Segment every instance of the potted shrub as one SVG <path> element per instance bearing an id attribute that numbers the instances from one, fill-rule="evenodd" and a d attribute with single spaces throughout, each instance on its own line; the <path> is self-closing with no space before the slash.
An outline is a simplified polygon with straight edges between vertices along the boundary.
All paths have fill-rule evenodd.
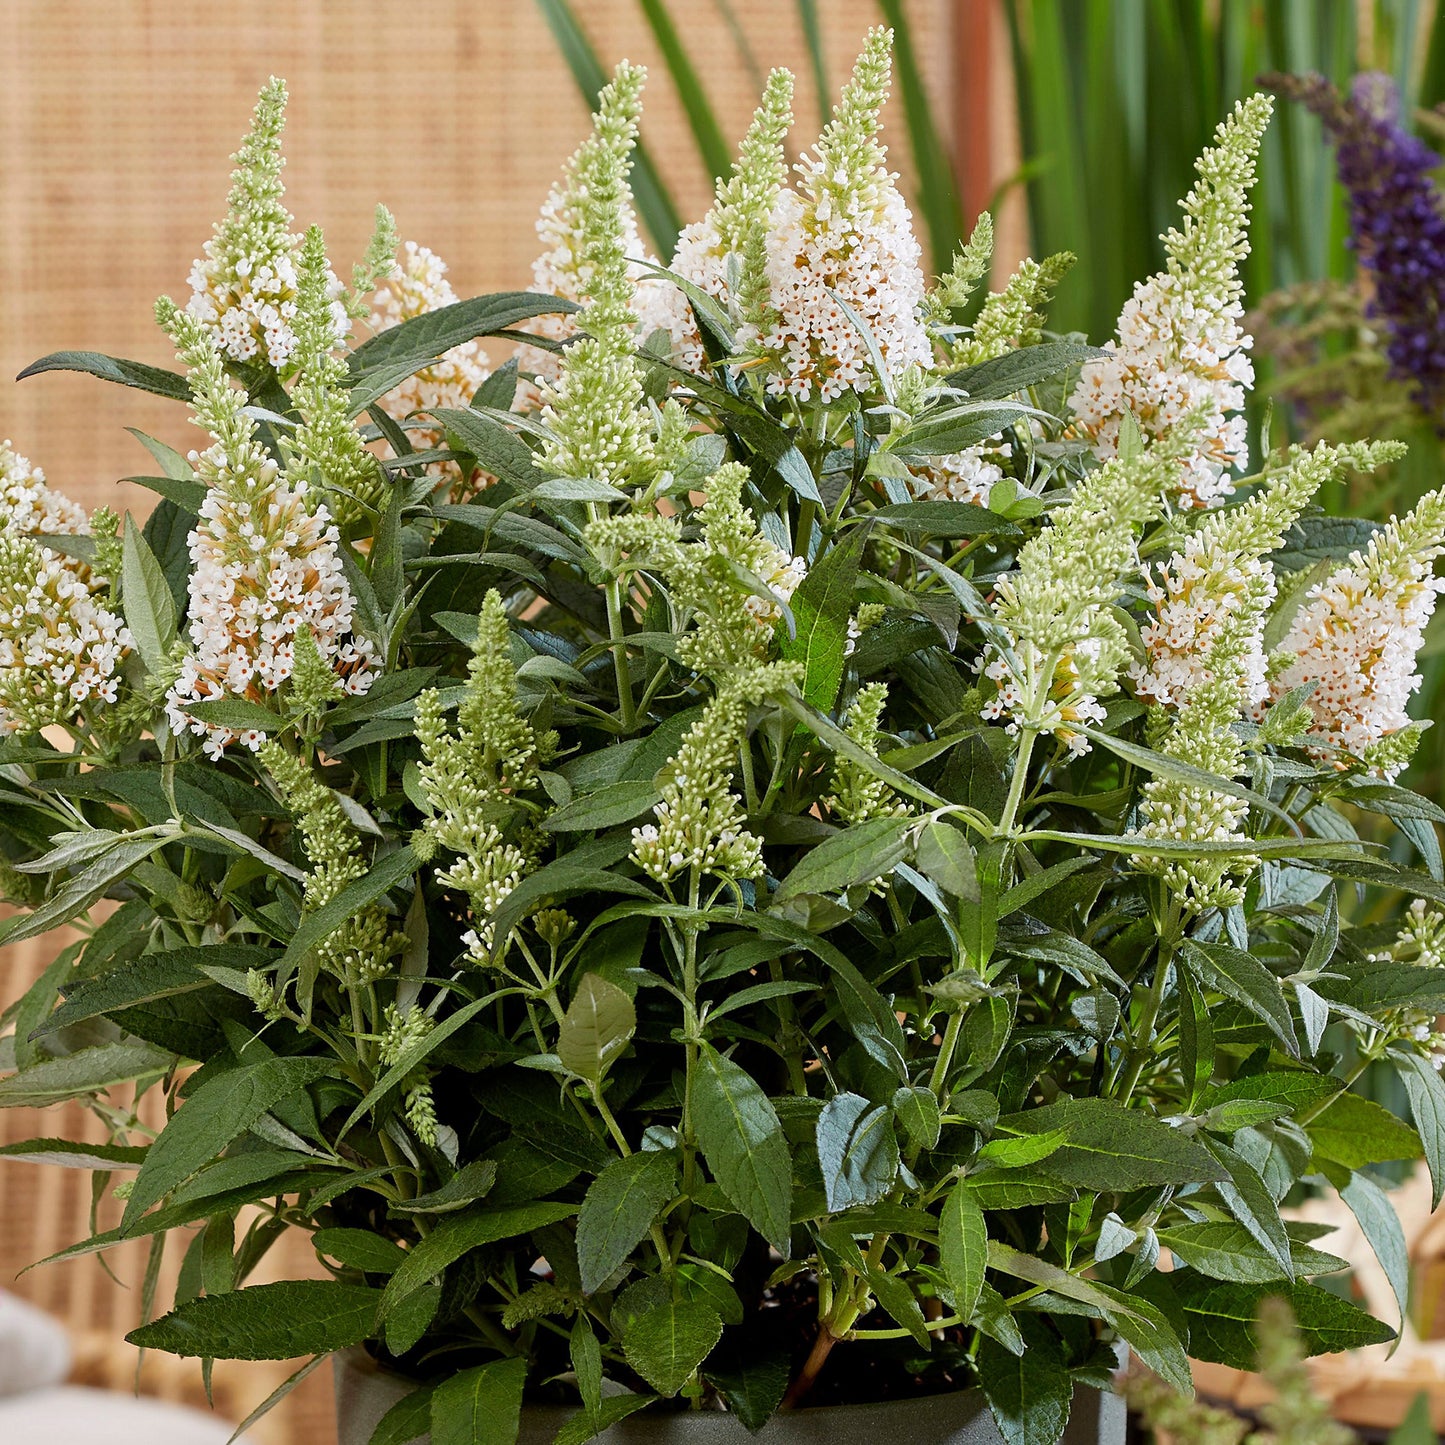
<path id="1" fill-rule="evenodd" d="M 185 374 L 70 351 L 42 360 L 185 399 L 208 441 L 187 457 L 151 440 L 161 498 L 147 523 L 78 509 L 6 450 L 0 624 L 5 942 L 80 927 L 30 993 L 11 1005 L 1 1103 L 89 1102 L 108 1141 L 33 1140 L 5 1152 L 96 1169 L 119 1217 L 60 1258 L 175 1232 L 186 1252 L 174 1305 L 129 1338 L 200 1359 L 343 1357 L 343 1436 L 349 1442 L 728 1438 L 1118 1441 L 1123 1418 L 1102 1396 L 1123 1346 L 1181 1390 L 1194 1356 L 1248 1362 L 1258 1302 L 1283 1294 L 1314 1352 L 1387 1339 L 1390 1329 L 1310 1279 L 1344 1267 L 1277 1208 L 1296 1182 L 1340 1189 L 1391 1259 L 1391 1209 L 1366 1166 L 1424 1152 L 1440 1186 L 1444 1105 L 1429 1019 L 1445 1002 L 1438 916 L 1392 901 L 1442 898 L 1435 804 L 1394 783 L 1420 733 L 1404 712 L 1445 528 L 1445 493 L 1379 531 L 1311 511 L 1323 482 L 1398 454 L 1384 443 L 1271 452 L 1249 477 L 1242 409 L 1252 376 L 1238 319 L 1249 182 L 1270 102 L 1248 99 L 1220 126 L 1158 276 L 1141 283 L 1107 349 L 1044 333 L 1044 310 L 1068 258 L 1032 263 L 969 311 L 990 256 L 987 220 L 932 289 L 877 135 L 890 37 L 873 33 L 827 129 L 788 179 L 789 76 L 774 73 L 732 175 L 664 270 L 640 245 L 626 187 L 642 73 L 620 66 L 544 215 L 535 291 L 456 301 L 432 253 L 398 245 L 387 214 L 349 289 L 333 275 L 319 230 L 294 235 L 279 186 L 283 87 L 267 86 L 187 304 L 157 306 Z M 248 1284 L 267 1248 L 289 1228 L 311 1232 L 318 1277 Z M 1347 1087 L 1378 1060 L 1403 1077 L 1421 1134 Z M 522 330 L 525 350 L 494 370 L 481 339 Z"/>

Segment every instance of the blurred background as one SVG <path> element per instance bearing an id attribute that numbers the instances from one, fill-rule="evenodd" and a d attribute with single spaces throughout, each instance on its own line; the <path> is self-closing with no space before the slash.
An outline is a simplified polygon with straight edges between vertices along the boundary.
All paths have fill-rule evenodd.
<path id="1" fill-rule="evenodd" d="M 1406 124 L 1435 139 L 1445 90 L 1445 23 L 1434 0 L 567 0 L 225 0 L 183 6 L 156 0 L 6 0 L 0 18 L 0 377 L 49 352 L 80 347 L 169 367 L 171 349 L 150 318 L 154 297 L 187 292 L 187 273 L 224 206 L 230 163 L 259 87 L 272 72 L 289 81 L 287 202 L 301 225 L 319 221 L 340 275 L 363 250 L 378 200 L 394 211 L 402 233 L 442 255 L 460 297 L 530 285 L 536 212 L 564 159 L 586 134 L 589 96 L 623 55 L 651 68 L 635 192 L 652 249 L 666 258 L 679 225 L 702 214 L 771 65 L 787 64 L 798 76 L 796 145 L 812 140 L 868 26 L 883 20 L 897 29 L 896 82 L 884 132 L 935 273 L 984 208 L 998 222 L 997 279 L 1023 257 L 1070 249 L 1079 257 L 1054 309 L 1053 326 L 1106 340 L 1134 282 L 1159 265 L 1158 233 L 1169 225 L 1217 119 L 1267 71 L 1319 72 L 1344 85 L 1357 70 L 1382 70 L 1398 85 Z M 1441 480 L 1436 421 L 1387 384 L 1365 311 L 1369 279 L 1356 277 L 1333 153 L 1315 117 L 1283 101 L 1263 155 L 1247 281 L 1263 342 L 1259 417 L 1274 394 L 1273 440 L 1330 431 L 1331 410 L 1363 375 L 1374 388 L 1364 430 L 1408 435 L 1413 456 L 1355 504 L 1382 516 Z M 83 1172 L 0 1165 L 0 1288 L 24 1296 L 68 1327 L 81 1382 L 129 1391 L 136 1353 L 121 1342 L 151 1292 L 164 1310 L 175 1267 L 134 1245 L 108 1255 L 114 1278 L 92 1257 L 14 1277 L 25 1264 L 88 1234 L 92 1201 Z M 60 371 L 0 387 L 0 433 L 76 500 L 145 512 L 153 494 L 123 480 L 151 467 L 130 425 L 188 451 L 195 439 L 177 405 Z M 1445 1427 L 1445 1370 L 1429 1341 L 1439 1283 L 1430 1223 L 1419 1210 L 1407 1227 L 1416 1252 L 1415 1348 L 1386 1380 L 1377 1361 L 1346 1362 L 1323 1383 L 1363 1425 L 1398 1418 L 1420 1384 L 1442 1379 L 1434 1426 Z M 276 1445 L 332 1441 L 328 1377 L 317 1370 L 246 1438 Z M 286 1378 L 288 1366 L 216 1366 L 216 1407 L 234 1423 Z M 204 1403 L 195 1363 L 148 1358 L 139 1377 L 144 1393 Z M 55 938 L 0 952 L 0 1001 L 12 1000 L 50 960 Z M 75 1132 L 79 1119 L 0 1113 L 0 1140 Z M 1410 781 L 1438 797 L 1443 743 L 1428 736 Z M 1430 638 L 1423 716 L 1441 716 L 1440 637 Z M 279 1246 L 294 1271 L 311 1252 L 295 1239 Z M 1215 1382 L 1249 1403 L 1248 1382 Z M 1275 333 L 1302 318 L 1289 345 Z"/>

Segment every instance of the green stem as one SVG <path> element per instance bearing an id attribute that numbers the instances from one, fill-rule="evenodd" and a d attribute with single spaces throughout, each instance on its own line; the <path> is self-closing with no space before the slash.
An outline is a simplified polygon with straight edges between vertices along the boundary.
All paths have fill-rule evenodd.
<path id="1" fill-rule="evenodd" d="M 1172 928 L 1160 938 L 1155 972 L 1138 1025 L 1132 1039 L 1128 1064 L 1120 1083 L 1118 1097 L 1120 1103 L 1127 1104 L 1152 1051 L 1154 1026 L 1161 1007 L 1174 945 Z"/>
<path id="2" fill-rule="evenodd" d="M 1009 791 L 996 833 L 998 837 L 1010 837 L 1013 833 L 1020 804 L 1023 798 L 1031 756 L 1038 733 L 1026 727 L 1022 733 Z"/>
<path id="3" fill-rule="evenodd" d="M 619 702 L 619 722 L 623 732 L 630 733 L 637 723 L 623 623 L 621 582 L 613 577 L 606 584 L 606 607 Z"/>

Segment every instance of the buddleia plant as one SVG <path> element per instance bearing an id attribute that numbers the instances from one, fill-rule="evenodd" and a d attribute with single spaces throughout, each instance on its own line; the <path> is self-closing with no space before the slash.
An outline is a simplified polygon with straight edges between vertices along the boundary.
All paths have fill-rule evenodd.
<path id="1" fill-rule="evenodd" d="M 904 1438 L 899 1401 L 976 1421 L 979 1389 L 1007 1439 L 1050 1444 L 1100 1402 L 1125 1349 L 1181 1397 L 1195 1358 L 1248 1369 L 1265 1300 L 1286 1296 L 1306 1355 L 1384 1342 L 1395 1330 L 1352 1302 L 1343 1258 L 1280 1207 L 1296 1188 L 1340 1192 L 1390 1271 L 1399 1251 L 1385 1166 L 1417 1159 L 1445 1191 L 1445 919 L 1437 804 L 1410 789 L 1422 644 L 1438 590 L 1445 504 L 1432 492 L 1377 529 L 1318 506 L 1400 455 L 1394 444 L 1342 441 L 1280 452 L 1246 426 L 1242 282 L 1248 196 L 1269 103 L 1245 97 L 1202 158 L 1160 275 L 1143 281 L 1106 353 L 1050 331 L 1051 293 L 1073 285 L 1063 257 L 1028 262 L 989 296 L 990 221 L 931 285 L 886 149 L 891 36 L 871 31 L 821 133 L 789 173 L 791 77 L 771 72 L 733 169 L 666 267 L 648 257 L 628 187 L 641 121 L 641 69 L 617 66 L 543 216 L 543 264 L 496 296 L 450 294 L 435 254 L 399 243 L 387 211 L 344 293 L 319 230 L 283 209 L 280 83 L 267 85 L 194 301 L 157 310 L 177 357 L 197 434 L 191 453 L 147 436 L 161 495 L 148 519 L 82 512 L 9 445 L 0 450 L 0 872 L 3 944 L 57 934 L 44 975 L 0 1017 L 0 1104 L 89 1106 L 84 1138 L 19 1140 L 0 1154 L 97 1169 L 95 1231 L 66 1257 L 153 1238 L 157 1305 L 132 1342 L 199 1358 L 340 1359 L 346 1413 L 363 1352 L 398 1400 L 376 1438 L 592 1439 L 640 1410 L 787 1432 L 777 1413 L 868 1401 L 878 1438 Z M 293 1277 L 267 1252 L 292 1229 L 316 1257 Z M 1398 1078 L 1398 1116 L 1363 1091 L 1382 1073 Z"/>

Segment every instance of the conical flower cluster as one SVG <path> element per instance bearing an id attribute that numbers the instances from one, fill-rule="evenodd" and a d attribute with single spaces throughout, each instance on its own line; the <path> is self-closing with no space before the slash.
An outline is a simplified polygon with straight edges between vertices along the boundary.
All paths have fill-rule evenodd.
<path id="1" fill-rule="evenodd" d="M 429 810 L 423 833 L 432 845 L 456 855 L 455 861 L 437 872 L 438 883 L 468 895 L 474 926 L 467 938 L 472 959 L 483 963 L 493 942 L 491 917 L 521 880 L 528 866 L 527 854 L 507 837 L 507 824 L 516 807 L 515 797 L 535 784 L 539 761 L 555 744 L 555 733 L 539 736 L 519 711 L 515 673 L 509 653 L 510 626 L 501 596 L 494 589 L 487 594 L 480 613 L 465 695 L 459 705 L 455 733 L 446 728 L 441 698 L 433 689 L 417 698 L 415 731 L 424 755 L 417 777 Z"/>
<path id="2" fill-rule="evenodd" d="M 599 97 L 593 133 L 568 160 L 562 178 L 545 199 L 535 228 L 544 247 L 534 262 L 532 291 L 581 304 L 597 297 L 597 268 L 601 263 L 624 275 L 629 293 L 623 303 L 627 328 L 639 341 L 657 329 L 668 329 L 672 317 L 671 284 L 657 277 L 650 268 L 659 264 L 647 251 L 641 239 L 626 173 L 636 132 L 645 69 L 623 63 Z M 555 384 L 562 375 L 562 355 L 556 351 L 524 345 L 516 353 L 522 381 L 516 403 L 524 408 L 539 406 L 543 397 L 538 384 Z M 546 315 L 530 319 L 517 328 L 559 343 L 569 342 L 584 328 L 580 312 L 563 315 Z M 620 170 L 612 176 L 618 152 L 624 155 Z M 599 224 L 617 236 L 599 234 Z"/>
<path id="3" fill-rule="evenodd" d="M 8 439 L 0 443 L 0 524 L 7 531 L 26 536 L 83 535 L 90 531 L 89 520 L 83 507 L 48 486 L 44 473 L 39 467 L 32 467 L 28 459 L 16 453 Z"/>
<path id="4" fill-rule="evenodd" d="M 1117 341 L 1109 344 L 1110 357 L 1086 363 L 1071 401 L 1077 430 L 1091 440 L 1101 458 L 1117 455 L 1123 413 L 1130 412 L 1146 438 L 1163 439 L 1194 418 L 1204 418 L 1192 455 L 1186 456 L 1177 501 L 1181 507 L 1213 505 L 1233 492 L 1229 470 L 1243 466 L 1248 455 L 1243 406 L 1255 375 L 1247 353 L 1252 341 L 1243 331 L 1239 264 L 1247 254 L 1248 188 L 1254 179 L 1256 155 L 1273 104 L 1267 96 L 1257 95 L 1241 102 L 1216 132 L 1216 144 L 1197 161 L 1199 181 L 1183 202 L 1184 226 L 1165 235 L 1167 269 L 1138 284 L 1120 316 Z"/>
<path id="5" fill-rule="evenodd" d="M 283 375 L 291 371 L 298 342 L 294 326 L 298 303 L 299 237 L 290 232 L 292 217 L 283 204 L 281 139 L 287 99 L 285 83 L 272 76 L 260 94 L 250 130 L 236 155 L 226 218 L 219 223 L 189 275 L 192 294 L 187 310 L 209 330 L 215 345 L 237 364 L 262 360 Z M 338 339 L 351 329 L 335 276 L 331 277 L 333 317 Z"/>
<path id="6" fill-rule="evenodd" d="M 73 719 L 86 703 L 112 704 L 117 700 L 120 662 L 133 642 L 120 617 L 103 604 L 109 582 L 83 563 L 42 544 L 45 536 L 88 535 L 92 526 L 83 508 L 47 485 L 44 474 L 5 442 L 0 445 L 0 736 L 32 732 Z"/>
<path id="7" fill-rule="evenodd" d="M 458 298 L 447 276 L 448 266 L 434 251 L 407 240 L 401 254 L 374 294 L 370 325 L 374 334 L 456 303 Z M 441 408 L 466 408 L 490 372 L 490 360 L 480 340 L 472 340 L 452 348 L 436 361 L 416 372 L 380 399 L 382 408 L 399 421 L 417 412 Z"/>
<path id="8" fill-rule="evenodd" d="M 1084 478 L 1050 525 L 1021 548 L 1016 571 L 999 582 L 994 612 L 1001 634 L 988 644 L 976 665 L 996 685 L 996 693 L 982 707 L 985 718 L 1005 720 L 1011 733 L 1022 729 L 1056 735 L 1078 754 L 1089 750 L 1079 726 L 1103 721 L 1102 698 L 1114 692 L 1129 655 L 1124 628 L 1110 610 L 1135 555 L 1135 529 L 1157 510 L 1159 495 L 1178 464 L 1163 454 L 1147 452 L 1130 459 L 1116 459 Z"/>
<path id="9" fill-rule="evenodd" d="M 767 295 L 766 246 L 773 208 L 785 182 L 787 171 L 784 142 L 792 121 L 793 76 L 785 69 L 771 71 L 760 105 L 745 136 L 731 177 L 718 182 L 714 204 L 702 221 L 691 223 L 681 232 L 671 265 L 673 272 L 718 300 L 734 319 L 760 322 Z M 675 361 L 686 370 L 701 374 L 707 363 L 698 326 L 687 298 L 677 287 L 668 287 L 660 294 L 669 311 Z"/>
<path id="10" fill-rule="evenodd" d="M 909 213 L 878 137 L 879 117 L 890 84 L 892 31 L 875 28 L 814 151 L 797 165 L 798 188 L 781 190 L 774 205 L 767 245 L 767 318 L 739 329 L 738 348 L 763 357 L 770 394 L 829 403 L 847 391 L 867 392 L 888 383 L 910 365 L 929 366 L 933 351 L 922 320 L 925 286 L 920 250 Z M 876 377 L 866 327 L 888 375 Z"/>
<path id="11" fill-rule="evenodd" d="M 1426 626 L 1444 582 L 1434 576 L 1434 562 L 1445 550 L 1445 488 L 1427 495 L 1404 520 L 1393 520 L 1347 562 L 1311 590 L 1278 649 L 1287 660 L 1270 678 L 1271 697 L 1278 698 L 1301 685 L 1315 685 L 1306 702 L 1314 717 L 1309 733 L 1324 757 L 1339 751 L 1363 761 L 1371 770 L 1392 778 L 1405 766 L 1416 731 L 1406 711 L 1406 703 L 1423 681 L 1415 666 Z"/>
<path id="12" fill-rule="evenodd" d="M 1292 456 L 1289 466 L 1242 506 L 1212 513 L 1167 564 L 1145 575 L 1157 616 L 1141 630 L 1147 661 L 1133 672 L 1137 694 L 1162 708 L 1150 721 L 1161 754 L 1226 779 L 1236 779 L 1246 768 L 1245 744 L 1235 728 L 1244 713 L 1258 708 L 1269 692 L 1263 637 L 1267 614 L 1276 599 L 1276 585 L 1269 557 L 1322 483 L 1345 469 L 1369 470 L 1402 454 L 1398 443 L 1323 446 Z M 1176 842 L 1243 843 L 1249 803 L 1235 795 L 1163 774 L 1145 783 L 1141 835 Z M 1193 859 L 1135 858 L 1140 870 L 1161 876 L 1189 912 L 1228 906 L 1242 899 L 1242 885 L 1258 861 L 1247 853 L 1233 856 L 1203 855 Z"/>
<path id="13" fill-rule="evenodd" d="M 303 423 L 294 433 L 294 454 L 288 472 L 293 485 L 304 487 L 314 478 L 319 481 L 330 512 L 345 526 L 377 508 L 386 481 L 377 458 L 368 450 L 352 420 L 347 365 L 336 349 L 336 335 L 329 297 L 329 271 L 322 232 L 315 225 L 308 229 L 300 252 L 298 306 L 295 321 L 297 378 L 292 397 Z"/>
<path id="14" fill-rule="evenodd" d="M 624 62 L 600 94 L 593 133 L 573 157 L 569 174 L 573 186 L 579 256 L 585 264 L 585 306 L 573 316 L 577 337 L 566 349 L 555 381 L 541 384 L 541 419 L 548 432 L 536 464 L 559 478 L 593 478 L 617 485 L 641 480 L 657 461 L 657 441 L 679 428 L 661 429 L 655 439 L 636 356 L 637 320 L 633 307 L 637 294 L 629 262 L 630 197 L 626 180 L 636 136 L 645 72 Z"/>
<path id="15" fill-rule="evenodd" d="M 12 527 L 7 520 L 0 532 L 0 736 L 21 732 L 30 733 L 71 720 L 86 703 L 113 704 L 117 698 L 120 662 L 133 641 L 120 618 L 96 600 L 105 585 L 67 559 Z"/>
<path id="16" fill-rule="evenodd" d="M 878 817 L 907 815 L 908 809 L 889 785 L 861 763 L 839 754 L 833 764 L 833 793 L 823 801 L 846 824 L 859 824 Z M 887 684 L 874 682 L 859 688 L 844 725 L 849 737 L 868 753 L 876 757 L 882 735 L 881 721 L 888 694 Z"/>
<path id="17" fill-rule="evenodd" d="M 1239 630 L 1243 647 L 1239 664 L 1240 708 L 1248 712 L 1263 703 L 1268 693 L 1263 636 L 1266 617 L 1278 593 L 1269 555 L 1281 545 L 1284 535 L 1325 480 L 1347 468 L 1367 471 L 1397 457 L 1403 448 L 1389 443 L 1335 448 L 1324 445 L 1293 457 L 1287 469 L 1241 507 L 1211 513 L 1167 563 L 1145 570 L 1146 593 L 1156 612 L 1140 631 L 1146 657 L 1130 670 L 1136 692 L 1143 700 L 1180 708 L 1211 678 L 1209 655 L 1226 632 Z"/>
<path id="18" fill-rule="evenodd" d="M 197 527 L 190 533 L 189 633 L 192 644 L 166 697 L 171 728 L 204 737 L 206 754 L 218 758 L 237 733 L 188 715 L 187 704 L 235 695 L 262 704 L 293 675 L 296 632 L 309 628 L 319 652 L 352 695 L 368 691 L 380 661 L 368 641 L 353 632 L 355 602 L 341 567 L 337 533 L 324 504 L 312 507 L 305 482 L 288 483 L 260 444 L 240 393 L 229 384 L 205 329 L 191 316 L 162 301 L 156 310 L 191 373 L 196 419 L 215 439 L 204 453 L 191 453 L 191 463 L 208 488 Z M 265 734 L 251 729 L 238 735 L 246 746 L 256 748 Z"/>
<path id="19" fill-rule="evenodd" d="M 731 789 L 731 780 L 746 733 L 749 708 L 797 679 L 796 665 L 776 663 L 745 670 L 723 684 L 709 707 L 684 736 L 654 812 L 654 822 L 632 830 L 632 859 L 651 877 L 663 885 L 687 871 L 698 881 L 706 873 L 732 882 L 759 878 L 763 875 L 762 840 L 747 830 L 742 805 Z"/>

